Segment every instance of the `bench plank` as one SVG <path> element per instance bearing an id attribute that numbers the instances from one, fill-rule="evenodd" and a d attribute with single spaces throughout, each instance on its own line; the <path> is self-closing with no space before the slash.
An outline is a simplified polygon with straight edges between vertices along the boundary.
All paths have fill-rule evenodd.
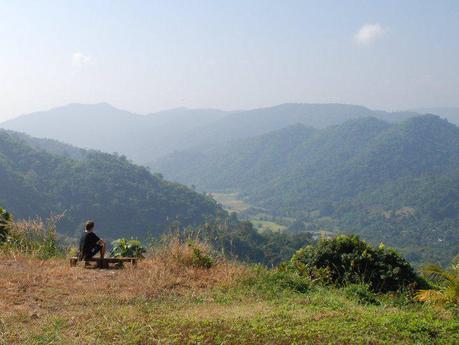
<path id="1" fill-rule="evenodd" d="M 138 264 L 137 263 L 138 258 L 130 257 L 121 257 L 119 258 L 102 258 L 104 259 L 96 258 L 92 258 L 87 260 L 83 260 L 83 261 L 90 262 L 97 262 L 97 266 L 103 268 L 107 268 L 109 264 L 114 263 L 120 263 L 129 262 L 133 264 L 134 265 Z M 74 267 L 76 266 L 78 262 L 78 258 L 76 257 L 72 257 L 69 259 L 70 265 L 70 266 Z"/>

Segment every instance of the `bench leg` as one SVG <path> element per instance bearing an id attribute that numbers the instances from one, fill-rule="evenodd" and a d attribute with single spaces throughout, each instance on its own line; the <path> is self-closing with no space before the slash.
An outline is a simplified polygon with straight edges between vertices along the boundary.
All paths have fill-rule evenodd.
<path id="1" fill-rule="evenodd" d="M 97 259 L 96 264 L 97 262 L 97 268 L 109 268 L 109 265 L 107 261 L 102 259 Z"/>

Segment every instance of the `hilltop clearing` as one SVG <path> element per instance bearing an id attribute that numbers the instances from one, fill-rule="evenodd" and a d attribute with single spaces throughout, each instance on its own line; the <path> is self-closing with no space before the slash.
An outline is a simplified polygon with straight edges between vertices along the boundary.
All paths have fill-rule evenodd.
<path id="1" fill-rule="evenodd" d="M 46 261 L 24 257 L 8 258 L 0 257 L 0 311 L 0 344 L 154 344 L 159 343 L 182 344 L 267 344 L 313 343 L 318 344 L 358 344 L 362 343 L 381 344 L 425 344 L 429 343 L 450 344 L 457 342 L 458 319 L 449 312 L 389 299 L 381 305 L 363 304 L 352 298 L 342 289 L 316 288 L 304 293 L 272 286 L 256 286 L 241 282 L 241 277 L 257 277 L 252 268 L 233 263 L 222 262 L 209 270 L 180 265 L 154 257 L 141 262 L 136 269 L 129 268 L 113 271 L 88 270 L 80 267 L 70 268 L 65 260 L 57 259 Z"/>

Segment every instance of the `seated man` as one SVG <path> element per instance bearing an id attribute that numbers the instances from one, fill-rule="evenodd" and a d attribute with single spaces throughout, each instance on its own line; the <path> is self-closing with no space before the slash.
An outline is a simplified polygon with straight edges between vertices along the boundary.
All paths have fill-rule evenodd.
<path id="1" fill-rule="evenodd" d="M 103 259 L 105 254 L 105 242 L 98 237 L 93 231 L 94 227 L 94 221 L 87 221 L 83 235 L 81 237 L 79 245 L 79 252 L 78 256 L 79 260 L 88 260 L 92 258 L 96 254 L 100 251 L 100 258 Z"/>

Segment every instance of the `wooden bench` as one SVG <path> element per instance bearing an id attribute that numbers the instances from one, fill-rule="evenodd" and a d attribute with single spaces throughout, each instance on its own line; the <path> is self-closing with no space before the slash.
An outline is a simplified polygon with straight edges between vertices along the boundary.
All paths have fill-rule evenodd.
<path id="1" fill-rule="evenodd" d="M 109 264 L 117 264 L 130 263 L 135 266 L 137 264 L 138 258 L 131 257 L 109 258 L 111 257 L 107 258 L 102 258 L 104 259 L 96 258 L 92 258 L 88 260 L 84 260 L 82 261 L 89 262 L 96 262 L 96 267 L 101 268 L 109 268 Z M 70 266 L 73 267 L 77 266 L 78 261 L 78 257 L 72 257 L 68 260 L 70 260 Z"/>

